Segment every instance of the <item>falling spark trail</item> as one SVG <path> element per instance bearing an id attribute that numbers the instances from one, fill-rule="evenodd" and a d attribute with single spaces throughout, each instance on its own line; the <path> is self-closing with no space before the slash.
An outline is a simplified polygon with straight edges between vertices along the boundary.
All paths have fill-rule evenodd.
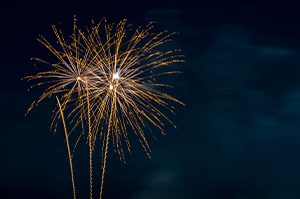
<path id="1" fill-rule="evenodd" d="M 104 180 L 106 171 L 106 167 L 108 152 L 109 146 L 110 134 L 113 117 L 114 109 L 115 109 L 116 97 L 114 92 L 113 96 L 113 100 L 111 106 L 111 110 L 108 123 L 107 135 L 106 136 L 105 143 L 104 156 L 102 166 L 101 186 L 100 189 L 100 197 L 98 198 L 102 199 L 103 190 L 104 184 Z"/>
<path id="2" fill-rule="evenodd" d="M 90 106 L 89 95 L 88 93 L 89 91 L 86 92 L 87 97 L 87 101 L 88 117 L 88 133 L 89 155 L 89 161 L 90 169 L 89 167 L 90 173 L 90 199 L 94 198 L 93 197 L 93 145 L 92 138 L 91 123 Z"/>
<path id="3" fill-rule="evenodd" d="M 64 116 L 61 105 L 60 101 L 59 101 L 58 97 L 56 97 L 59 108 L 59 109 L 61 116 L 64 129 L 66 142 L 67 149 L 69 161 L 70 170 L 71 174 L 72 184 L 73 194 L 73 198 L 76 199 L 76 195 L 75 182 L 73 168 L 72 156 L 71 153 L 69 141 L 67 130 L 66 124 L 65 121 Z"/>

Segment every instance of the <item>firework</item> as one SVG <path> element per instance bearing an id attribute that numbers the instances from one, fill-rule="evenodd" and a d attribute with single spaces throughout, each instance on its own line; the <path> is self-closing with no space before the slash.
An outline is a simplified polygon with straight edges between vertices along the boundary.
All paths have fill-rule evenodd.
<path id="1" fill-rule="evenodd" d="M 53 96 L 57 96 L 58 107 L 54 110 L 52 126 L 56 129 L 58 119 L 62 119 L 67 140 L 71 134 L 75 134 L 75 129 L 82 128 L 81 132 L 77 137 L 75 148 L 81 136 L 86 133 L 89 146 L 90 156 L 90 198 L 92 198 L 92 187 L 93 151 L 96 143 L 102 144 L 102 172 L 100 192 L 99 198 L 102 197 L 104 179 L 109 146 L 111 142 L 121 160 L 125 161 L 124 148 L 131 152 L 131 143 L 129 139 L 129 133 L 133 133 L 137 136 L 140 143 L 149 157 L 151 152 L 145 131 L 153 126 L 162 132 L 165 120 L 176 127 L 167 117 L 166 110 L 174 114 L 174 107 L 169 104 L 173 102 L 183 104 L 182 102 L 163 92 L 161 88 L 172 86 L 159 83 L 156 78 L 160 76 L 175 74 L 180 71 L 169 71 L 167 66 L 173 63 L 183 62 L 180 50 L 163 50 L 162 45 L 170 41 L 174 34 L 167 31 L 154 33 L 154 23 L 150 23 L 146 26 L 135 29 L 124 20 L 115 25 L 109 23 L 104 19 L 97 23 L 93 23 L 90 29 L 83 31 L 77 27 L 76 20 L 74 18 L 74 28 L 70 38 L 64 38 L 62 32 L 53 26 L 53 30 L 59 44 L 57 49 L 42 36 L 38 39 L 56 58 L 58 62 L 54 63 L 35 58 L 38 62 L 50 64 L 51 69 L 25 78 L 38 81 L 37 85 L 47 85 L 45 92 L 30 106 L 29 111 L 46 98 Z M 71 149 L 68 140 L 67 145 L 71 169 L 74 199 L 76 197 L 73 173 Z M 67 133 L 66 120 L 68 120 L 72 130 Z M 63 113 L 67 113 L 65 121 Z"/>

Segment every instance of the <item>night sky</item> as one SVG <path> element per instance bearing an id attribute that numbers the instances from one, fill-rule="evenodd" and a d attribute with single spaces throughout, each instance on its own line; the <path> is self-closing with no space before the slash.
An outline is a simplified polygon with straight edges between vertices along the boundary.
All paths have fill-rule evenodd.
<path id="1" fill-rule="evenodd" d="M 39 89 L 28 92 L 29 84 L 20 78 L 42 70 L 41 66 L 34 66 L 31 57 L 47 58 L 49 54 L 35 39 L 40 34 L 52 41 L 56 41 L 50 27 L 54 24 L 64 30 L 70 29 L 75 13 L 80 27 L 88 26 L 92 19 L 96 21 L 104 17 L 113 22 L 126 18 L 134 25 L 145 25 L 151 21 L 156 21 L 158 30 L 168 29 L 180 33 L 174 37 L 172 47 L 181 48 L 186 56 L 185 63 L 172 66 L 184 73 L 168 81 L 176 87 L 169 92 L 186 103 L 185 107 L 176 104 L 177 114 L 173 119 L 179 129 L 166 126 L 167 136 L 158 136 L 157 141 L 149 134 L 153 158 L 149 160 L 137 140 L 132 154 L 128 155 L 126 166 L 118 160 L 117 154 L 110 153 L 105 184 L 104 199 L 274 199 L 300 199 L 300 14 L 298 4 L 287 1 L 276 2 L 215 0 L 199 1 L 165 1 L 161 0 L 145 1 L 111 1 L 93 0 L 71 1 L 3 0 L 0 4 L 0 36 L 1 112 L 0 149 L 1 153 L 0 172 L 0 198 L 60 199 L 73 198 L 67 156 L 62 128 L 54 135 L 49 128 L 51 122 L 50 117 L 54 100 L 47 100 L 26 117 L 24 115 L 29 105 L 41 93 Z M 78 147 L 74 164 L 79 198 L 88 198 L 89 169 L 87 144 L 83 140 Z M 95 173 L 95 195 L 98 196 L 100 171 Z"/>

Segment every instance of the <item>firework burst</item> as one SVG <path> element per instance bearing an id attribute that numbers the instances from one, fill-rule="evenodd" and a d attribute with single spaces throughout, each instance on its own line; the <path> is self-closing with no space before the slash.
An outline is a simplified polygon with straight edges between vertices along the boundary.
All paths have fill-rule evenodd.
<path id="1" fill-rule="evenodd" d="M 131 152 L 131 144 L 128 133 L 134 133 L 149 157 L 151 151 L 145 133 L 145 129 L 151 129 L 152 125 L 162 132 L 165 120 L 175 127 L 165 114 L 166 110 L 174 114 L 174 107 L 169 104 L 173 102 L 183 104 L 182 102 L 161 91 L 161 87 L 171 87 L 170 85 L 162 84 L 157 81 L 157 77 L 179 73 L 179 71 L 169 71 L 167 66 L 173 63 L 183 62 L 180 50 L 163 50 L 161 46 L 170 41 L 174 34 L 167 31 L 154 33 L 154 23 L 150 23 L 146 26 L 135 29 L 124 20 L 115 25 L 109 23 L 104 19 L 97 23 L 93 23 L 91 27 L 84 31 L 79 29 L 74 18 L 74 25 L 73 32 L 69 38 L 65 38 L 60 30 L 53 26 L 53 31 L 59 44 L 56 48 L 41 35 L 38 39 L 57 59 L 56 64 L 36 58 L 34 60 L 51 65 L 50 70 L 26 77 L 25 79 L 39 81 L 34 86 L 46 85 L 46 91 L 30 106 L 29 111 L 43 100 L 56 95 L 58 104 L 54 112 L 52 126 L 56 129 L 58 119 L 62 119 L 64 126 L 71 170 L 74 199 L 76 196 L 73 172 L 71 148 L 75 148 L 80 138 L 84 134 L 87 138 L 89 146 L 90 156 L 90 199 L 93 192 L 92 185 L 93 153 L 96 143 L 102 143 L 102 172 L 100 192 L 99 197 L 102 197 L 104 179 L 109 146 L 112 143 L 121 160 L 125 161 L 124 148 Z M 82 129 L 78 135 L 74 147 L 70 147 L 69 137 L 78 127 Z M 71 130 L 67 131 L 66 120 L 71 125 Z M 67 113 L 65 119 L 63 113 Z"/>

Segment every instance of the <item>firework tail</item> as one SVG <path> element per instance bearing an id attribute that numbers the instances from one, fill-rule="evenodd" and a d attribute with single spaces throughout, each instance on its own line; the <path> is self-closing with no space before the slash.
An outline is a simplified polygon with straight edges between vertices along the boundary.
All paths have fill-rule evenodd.
<path id="1" fill-rule="evenodd" d="M 76 199 L 76 193 L 75 182 L 73 169 L 73 165 L 71 152 L 70 147 L 68 134 L 66 124 L 64 117 L 64 115 L 63 113 L 61 104 L 58 98 L 59 97 L 56 97 L 59 108 L 59 110 L 61 117 L 64 129 L 66 142 L 67 149 L 69 161 L 70 170 L 72 183 L 73 194 L 73 198 Z"/>

